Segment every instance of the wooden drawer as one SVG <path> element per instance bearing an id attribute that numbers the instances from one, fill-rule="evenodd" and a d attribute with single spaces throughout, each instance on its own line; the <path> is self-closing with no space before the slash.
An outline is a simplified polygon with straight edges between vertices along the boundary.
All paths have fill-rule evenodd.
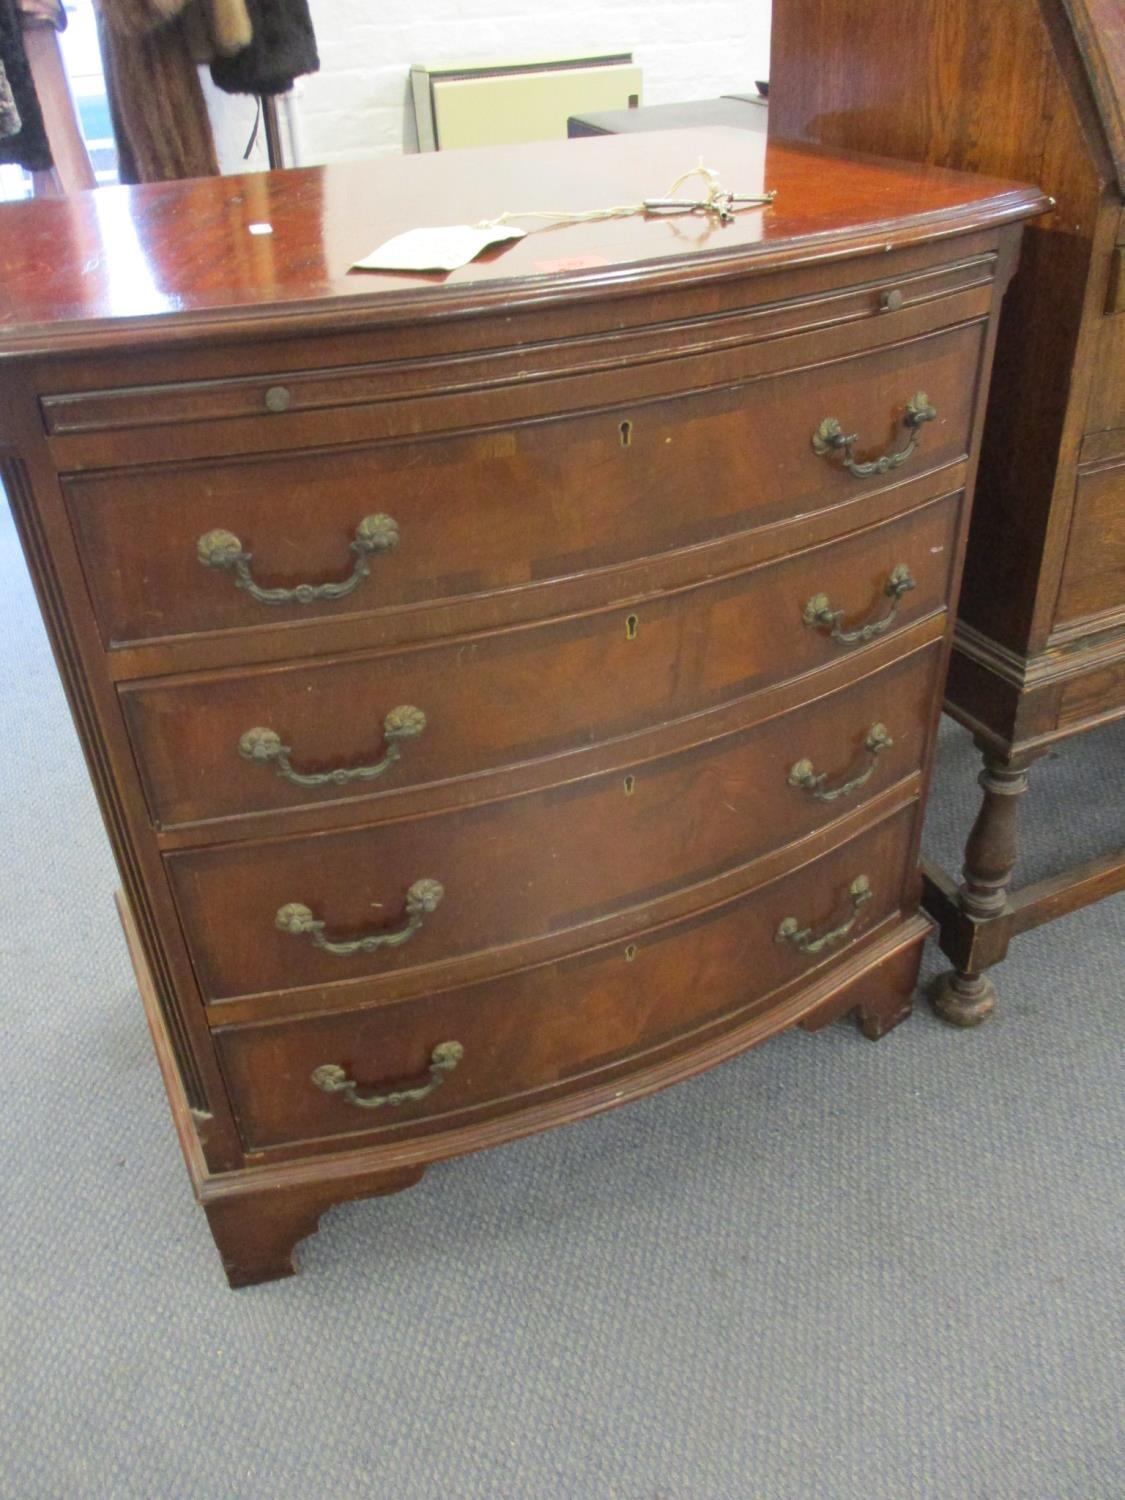
<path id="1" fill-rule="evenodd" d="M 941 642 L 937 642 L 851 686 L 760 724 L 632 768 L 444 814 L 410 818 L 342 832 L 177 853 L 167 861 L 199 981 L 208 1001 L 385 976 L 485 953 L 494 954 L 497 968 L 512 961 L 494 950 L 533 942 L 545 934 L 576 931 L 593 921 L 723 877 L 819 828 L 918 770 L 928 728 Z M 322 937 L 341 944 L 375 932 L 412 933 L 401 945 L 347 953 L 324 951 L 310 931 L 281 930 L 300 923 L 288 910 L 296 902 L 326 925 Z M 436 909 L 412 916 L 408 889 L 421 880 L 438 881 L 445 892 Z M 881 746 L 878 726 L 884 726 L 893 743 Z"/>
<path id="2" fill-rule="evenodd" d="M 417 326 L 342 337 L 330 344 L 251 347 L 239 353 L 254 373 L 109 388 L 60 391 L 41 398 L 45 431 L 57 437 L 163 428 L 159 441 L 183 438 L 172 430 L 201 425 L 248 450 L 292 445 L 293 427 L 308 413 L 332 413 L 333 437 L 343 441 L 371 434 L 346 430 L 344 413 L 354 414 L 357 426 L 378 405 L 501 387 L 525 387 L 536 381 L 630 367 L 676 356 L 683 348 L 723 350 L 807 334 L 820 337 L 850 325 L 884 323 L 893 312 L 895 331 L 908 319 L 912 332 L 921 331 L 919 313 L 948 326 L 985 310 L 995 270 L 994 252 L 932 266 L 933 250 L 899 253 L 892 264 L 850 266 L 855 283 L 788 297 L 763 305 L 739 306 L 737 300 L 717 315 L 711 299 L 681 288 L 675 318 L 669 318 L 667 302 L 635 295 L 607 310 L 590 303 L 584 309 L 586 327 L 576 332 L 574 312 L 552 316 L 540 308 L 531 321 L 512 316 L 427 329 L 425 353 Z M 250 433 L 255 421 L 270 424 L 265 440 Z M 302 369 L 301 356 L 326 362 Z"/>
<path id="3" fill-rule="evenodd" d="M 599 611 L 556 623 L 454 640 L 415 650 L 127 685 L 121 699 L 153 816 L 163 827 L 350 800 L 378 806 L 408 788 L 480 776 L 517 764 L 587 751 L 596 744 L 712 708 L 776 682 L 855 656 L 859 672 L 864 643 L 843 645 L 802 619 L 809 598 L 824 592 L 851 624 L 884 616 L 892 607 L 883 590 L 897 565 L 906 564 L 918 586 L 903 596 L 889 635 L 941 609 L 947 595 L 960 496 L 952 495 L 887 524 L 794 555 L 781 562 L 654 600 L 632 611 Z M 257 728 L 270 729 L 291 752 L 287 762 L 296 776 L 380 766 L 391 743 L 400 755 L 375 779 L 305 786 L 278 774 L 279 761 L 247 759 L 240 751 L 244 735 Z M 414 738 L 385 739 L 384 716 L 404 705 L 422 710 L 426 727 Z"/>
<path id="4" fill-rule="evenodd" d="M 1068 729 L 1089 728 L 1125 711 L 1125 639 L 1121 639 L 1116 661 L 1098 669 L 1091 670 L 1069 678 L 1061 684 L 1058 697 L 1057 727 L 1064 730 Z"/>
<path id="5" fill-rule="evenodd" d="M 514 1109 L 548 1093 L 577 1088 L 597 1074 L 698 1036 L 702 1028 L 741 1022 L 779 989 L 828 964 L 897 911 L 903 896 L 915 809 L 908 807 L 815 863 L 692 918 L 565 960 L 397 1006 L 356 1009 L 312 1019 L 218 1029 L 216 1042 L 242 1135 L 249 1149 L 356 1132 L 419 1132 L 459 1122 L 458 1117 L 479 1107 Z M 327 1065 L 341 1070 L 367 1096 L 424 1089 L 432 1078 L 426 1068 L 436 1046 L 456 1042 L 463 1052 L 452 1071 L 435 1070 L 441 1084 L 422 1097 L 369 1110 L 312 1084 L 313 1072 Z M 854 919 L 854 926 L 814 954 L 777 937 L 788 918 L 813 942 Z M 871 897 L 858 903 L 853 881 L 867 877 Z"/>
<path id="6" fill-rule="evenodd" d="M 893 482 L 886 472 L 857 477 L 845 470 L 840 452 L 815 453 L 811 439 L 824 418 L 837 417 L 863 457 L 901 451 L 908 440 L 907 405 L 922 389 L 939 415 L 918 430 L 919 444 L 899 473 L 926 472 L 955 462 L 967 453 L 984 325 L 973 323 L 876 351 L 764 379 L 587 415 L 411 441 L 80 476 L 64 480 L 66 500 L 105 643 L 117 644 L 363 613 L 397 612 L 428 603 L 536 587 L 841 505 Z M 313 585 L 306 602 L 264 602 L 243 582 L 268 591 Z M 332 599 L 315 592 L 326 580 L 349 590 Z M 391 516 L 394 524 L 362 528 L 371 516 Z M 231 566 L 201 564 L 200 542 L 206 555 Z"/>
<path id="7" fill-rule="evenodd" d="M 1125 611 L 1125 452 L 1120 452 L 1116 460 L 1079 475 L 1056 618 L 1059 624 L 1112 611 Z M 1125 434 L 1117 434 L 1119 451 Z"/>

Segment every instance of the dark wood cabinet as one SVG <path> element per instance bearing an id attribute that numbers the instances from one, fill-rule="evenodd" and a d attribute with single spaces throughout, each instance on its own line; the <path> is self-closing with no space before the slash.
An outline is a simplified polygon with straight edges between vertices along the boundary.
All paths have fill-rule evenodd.
<path id="1" fill-rule="evenodd" d="M 958 174 L 835 159 L 725 131 L 606 139 L 491 154 L 473 171 L 465 154 L 131 190 L 1 213 L 3 472 L 121 871 L 123 919 L 189 1170 L 234 1285 L 289 1273 L 294 1245 L 333 1202 L 405 1188 L 431 1163 L 603 1110 L 695 1073 L 792 1024 L 813 1029 L 852 1010 L 875 1038 L 909 1011 L 927 921 L 919 909 L 918 838 L 1000 302 L 1039 192 Z M 528 238 L 444 278 L 348 275 L 350 262 L 430 211 L 474 223 L 507 206 L 592 208 L 656 192 L 702 153 L 732 188 L 777 191 L 776 204 L 721 224 L 703 214 L 588 223 Z"/>
<path id="2" fill-rule="evenodd" d="M 1125 849 L 1024 889 L 1008 890 L 1016 862 L 1016 807 L 1028 784 L 1028 768 L 1056 742 L 1125 714 L 1125 12 L 1115 0 L 774 0 L 770 127 L 778 136 L 969 170 L 1032 177 L 1055 199 L 1051 210 L 1031 224 L 1001 322 L 946 703 L 949 712 L 972 730 L 984 757 L 982 810 L 970 838 L 961 886 L 935 866 L 927 869 L 927 905 L 941 924 L 943 948 L 956 965 L 936 1003 L 946 1019 L 972 1025 L 992 1009 L 996 992 L 984 970 L 1002 958 L 1012 935 L 1125 886 Z M 1115 786 L 1106 787 L 1107 815 L 1122 827 L 1124 768 Z"/>

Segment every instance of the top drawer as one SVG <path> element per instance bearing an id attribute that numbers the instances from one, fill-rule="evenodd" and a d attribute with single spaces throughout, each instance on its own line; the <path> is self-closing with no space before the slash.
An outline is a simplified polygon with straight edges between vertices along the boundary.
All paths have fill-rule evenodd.
<path id="1" fill-rule="evenodd" d="M 377 435 L 363 428 L 377 405 L 518 385 L 656 361 L 809 335 L 819 340 L 819 357 L 828 357 L 824 337 L 893 315 L 899 337 L 961 322 L 988 309 L 996 258 L 991 250 L 948 264 L 928 265 L 933 249 L 879 257 L 878 279 L 865 279 L 874 267 L 863 261 L 852 269 L 859 281 L 763 304 L 757 287 L 743 306 L 737 292 L 720 312 L 707 292 L 680 290 L 673 318 L 666 297 L 636 296 L 604 306 L 586 304 L 578 321 L 573 307 L 505 315 L 490 327 L 476 319 L 434 327 L 383 328 L 374 336 L 352 335 L 310 346 L 298 343 L 247 351 L 247 374 L 168 380 L 166 367 L 147 384 L 92 389 L 49 393 L 40 399 L 45 429 L 54 438 L 136 433 L 162 427 L 161 442 L 174 438 L 176 457 L 201 456 L 207 452 L 254 451 L 270 443 L 293 447 L 292 429 L 306 414 L 333 413 L 334 439 L 345 442 Z M 221 435 L 222 447 L 193 448 L 185 430 L 196 426 Z M 76 451 L 96 468 L 107 449 L 97 441 L 82 443 Z M 266 441 L 253 425 L 270 424 Z M 872 342 L 884 342 L 882 327 Z"/>
<path id="2" fill-rule="evenodd" d="M 968 452 L 984 324 L 974 322 L 855 357 L 753 381 L 601 412 L 410 441 L 70 477 L 63 487 L 104 642 L 108 646 L 261 627 L 278 622 L 400 612 L 425 603 L 536 588 L 549 612 L 550 584 L 840 505 L 892 483 L 895 473 L 927 472 L 954 463 Z M 812 440 L 829 417 L 857 436 L 851 448 Z M 936 416 L 920 423 L 910 402 L 924 391 Z"/>

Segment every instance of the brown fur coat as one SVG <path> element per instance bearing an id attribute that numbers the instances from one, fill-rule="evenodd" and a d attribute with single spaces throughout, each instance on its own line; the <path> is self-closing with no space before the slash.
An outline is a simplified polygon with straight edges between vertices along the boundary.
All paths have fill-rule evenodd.
<path id="1" fill-rule="evenodd" d="M 213 137 L 188 32 L 181 15 L 187 0 L 98 0 L 98 27 L 110 109 L 118 151 L 120 180 L 135 183 L 219 174 Z"/>
<path id="2" fill-rule="evenodd" d="M 228 56 L 250 45 L 253 33 L 246 0 L 99 0 L 99 7 L 111 27 L 121 34 L 135 36 L 144 34 L 183 17 L 193 34 L 207 36 L 211 47 L 202 60 L 209 60 L 214 53 Z"/>

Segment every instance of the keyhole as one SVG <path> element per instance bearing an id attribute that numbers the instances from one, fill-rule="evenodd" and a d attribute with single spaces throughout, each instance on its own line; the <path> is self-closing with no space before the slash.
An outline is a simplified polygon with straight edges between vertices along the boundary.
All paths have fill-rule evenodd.
<path id="1" fill-rule="evenodd" d="M 636 777 L 631 774 L 627 774 L 624 778 L 624 791 L 626 796 L 630 796 L 634 793 L 636 785 Z"/>
<path id="2" fill-rule="evenodd" d="M 624 951 L 624 956 L 627 962 L 632 962 L 637 957 L 637 945 L 632 943 L 627 945 Z"/>
<path id="3" fill-rule="evenodd" d="M 621 422 L 619 430 L 621 446 L 626 448 L 631 445 L 632 423 L 626 420 Z"/>
<path id="4" fill-rule="evenodd" d="M 626 617 L 626 638 L 633 641 L 637 636 L 639 620 L 637 615 L 632 614 Z"/>

